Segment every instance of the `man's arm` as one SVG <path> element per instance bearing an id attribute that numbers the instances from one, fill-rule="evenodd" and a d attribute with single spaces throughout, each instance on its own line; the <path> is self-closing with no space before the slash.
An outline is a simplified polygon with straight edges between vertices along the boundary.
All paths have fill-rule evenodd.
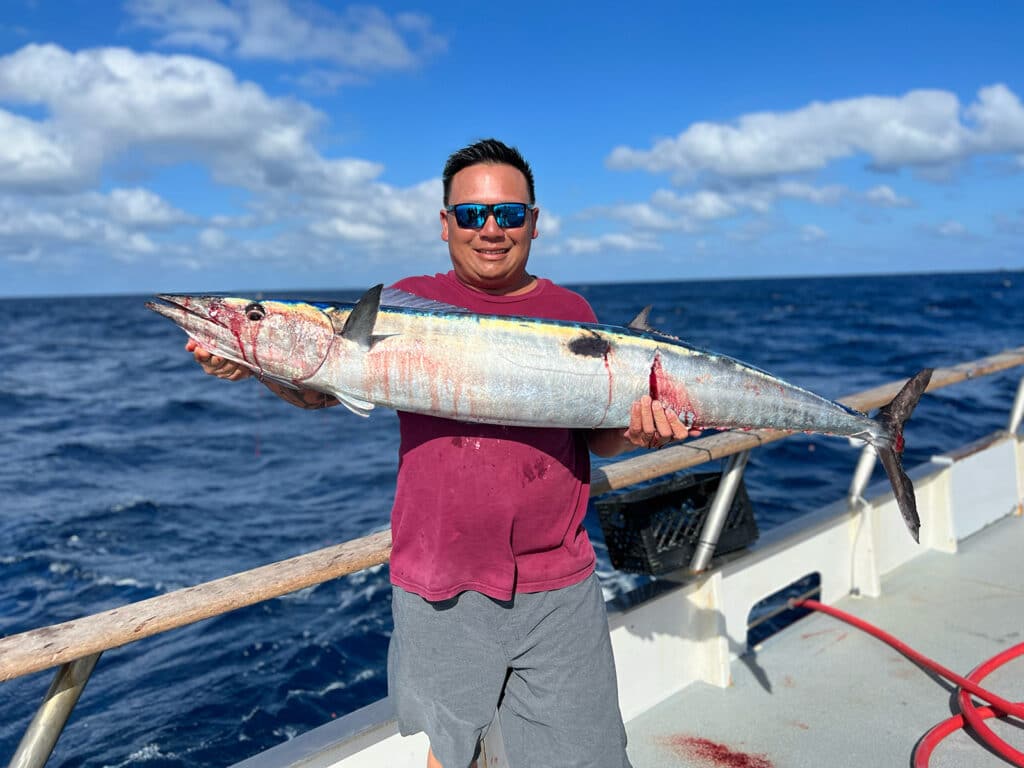
<path id="1" fill-rule="evenodd" d="M 248 368 L 233 361 L 214 355 L 199 345 L 196 341 L 189 339 L 186 345 L 186 350 L 192 352 L 195 360 L 207 374 L 229 381 L 238 381 L 251 377 L 252 373 Z M 294 390 L 269 381 L 263 381 L 264 385 L 279 398 L 298 407 L 306 409 L 318 409 L 338 405 L 339 401 L 335 398 L 323 393 L 307 389 Z"/>
<path id="2" fill-rule="evenodd" d="M 646 395 L 632 404 L 629 427 L 624 431 L 615 428 L 593 430 L 588 437 L 588 446 L 591 452 L 601 457 L 610 458 L 637 447 L 660 448 L 672 441 L 701 435 L 701 431 L 688 429 L 671 409 L 665 408 L 662 403 Z"/>

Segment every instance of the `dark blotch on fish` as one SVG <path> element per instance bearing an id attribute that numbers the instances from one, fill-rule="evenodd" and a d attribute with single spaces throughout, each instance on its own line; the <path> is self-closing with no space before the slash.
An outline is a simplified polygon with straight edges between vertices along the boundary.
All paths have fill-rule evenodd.
<path id="1" fill-rule="evenodd" d="M 575 354 L 587 357 L 603 357 L 611 350 L 611 344 L 608 340 L 596 333 L 589 333 L 573 338 L 568 344 L 570 351 Z"/>

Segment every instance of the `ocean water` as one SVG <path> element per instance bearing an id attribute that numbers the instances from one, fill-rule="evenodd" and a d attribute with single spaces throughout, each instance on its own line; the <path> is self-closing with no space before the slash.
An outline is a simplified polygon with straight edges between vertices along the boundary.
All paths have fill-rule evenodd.
<path id="1" fill-rule="evenodd" d="M 204 376 L 183 349 L 185 337 L 175 326 L 143 308 L 145 297 L 0 299 L 5 326 L 0 350 L 0 637 L 108 609 L 385 529 L 396 471 L 397 421 L 390 411 L 363 420 L 340 409 L 308 413 L 279 401 L 253 381 L 234 385 Z M 385 658 L 391 625 L 387 568 L 379 567 L 108 652 L 102 657 L 53 756 L 51 766 L 219 766 L 229 764 L 367 704 L 386 693 Z M 604 322 L 627 323 L 642 306 L 653 304 L 651 324 L 699 346 L 729 354 L 833 398 L 911 374 L 922 367 L 953 365 L 1024 344 L 1024 272 L 578 286 Z M 798 436 L 755 452 L 745 478 L 762 531 L 815 508 L 844 492 L 859 451 L 843 439 Z M 907 465 L 1005 426 L 1021 373 L 1020 368 L 939 391 L 924 398 L 907 431 Z M 0 684 L 0 762 L 9 759 L 52 679 L 51 670 Z M 587 523 L 599 551 L 599 572 L 610 597 L 637 583 L 611 569 L 593 513 Z M 317 293 L 315 298 L 355 299 L 359 292 Z"/>

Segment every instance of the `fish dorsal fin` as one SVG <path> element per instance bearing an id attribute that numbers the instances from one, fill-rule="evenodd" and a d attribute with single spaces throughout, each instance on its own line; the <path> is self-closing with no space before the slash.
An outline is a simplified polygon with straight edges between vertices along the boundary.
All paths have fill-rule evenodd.
<path id="1" fill-rule="evenodd" d="M 347 340 L 356 344 L 363 350 L 369 350 L 374 343 L 386 337 L 373 334 L 381 302 L 383 284 L 378 284 L 370 289 L 361 297 L 347 317 L 344 326 L 338 335 Z"/>
<path id="2" fill-rule="evenodd" d="M 383 306 L 441 312 L 448 312 L 469 313 L 470 309 L 422 297 L 394 287 L 383 289 L 379 303 Z"/>
<path id="3" fill-rule="evenodd" d="M 649 325 L 649 316 L 653 305 L 648 305 L 640 311 L 628 325 L 627 327 L 633 330 L 651 332 L 655 330 Z"/>
<path id="4" fill-rule="evenodd" d="M 629 329 L 661 338 L 678 342 L 683 341 L 676 336 L 658 330 L 652 327 L 649 322 L 649 316 L 653 305 L 648 305 L 642 309 L 628 325 Z"/>

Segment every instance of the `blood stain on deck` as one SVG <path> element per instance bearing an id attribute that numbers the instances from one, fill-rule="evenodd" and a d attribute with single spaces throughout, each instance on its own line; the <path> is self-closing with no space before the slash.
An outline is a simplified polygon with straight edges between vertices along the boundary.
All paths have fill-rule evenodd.
<path id="1" fill-rule="evenodd" d="M 679 757 L 695 760 L 701 760 L 703 765 L 712 766 L 716 768 L 774 768 L 773 764 L 763 755 L 751 754 L 735 751 L 726 745 L 699 737 L 678 735 L 664 738 L 664 743 L 672 748 Z"/>

